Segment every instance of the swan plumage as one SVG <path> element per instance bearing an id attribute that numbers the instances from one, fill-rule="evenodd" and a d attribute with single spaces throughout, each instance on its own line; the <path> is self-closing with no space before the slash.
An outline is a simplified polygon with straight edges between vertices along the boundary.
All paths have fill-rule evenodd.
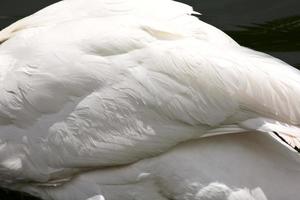
<path id="1" fill-rule="evenodd" d="M 299 178 L 299 158 L 293 147 L 300 147 L 300 108 L 298 108 L 300 91 L 300 76 L 299 71 L 285 63 L 268 55 L 242 47 L 220 30 L 201 21 L 191 14 L 196 14 L 190 6 L 170 0 L 64 0 L 42 10 L 11 25 L 0 32 L 0 127 L 0 172 L 1 186 L 21 190 L 42 196 L 46 199 L 81 199 L 96 198 L 118 199 L 124 191 L 108 185 L 122 185 L 136 191 L 137 196 L 144 194 L 149 199 L 183 199 L 183 197 L 174 197 L 177 186 L 168 194 L 169 181 L 157 192 L 159 183 L 147 180 L 153 180 L 151 175 L 164 176 L 162 172 L 155 167 L 158 161 L 150 157 L 162 155 L 156 159 L 166 158 L 170 149 L 176 148 L 179 143 L 195 140 L 200 149 L 204 145 L 204 141 L 213 146 L 213 139 L 229 137 L 235 142 L 235 134 L 256 136 L 248 138 L 254 141 L 262 135 L 269 135 L 261 145 L 271 144 L 277 147 L 278 155 L 274 155 L 267 149 L 262 148 L 270 158 L 269 164 L 280 155 L 285 157 L 283 168 L 296 173 L 290 183 L 296 183 Z M 265 189 L 251 190 L 261 186 L 237 178 L 231 183 L 219 182 L 224 171 L 220 170 L 220 176 L 210 180 L 200 175 L 199 184 L 224 188 L 228 200 L 237 199 L 228 195 L 244 195 L 246 199 L 264 200 L 264 193 L 256 192 Z M 295 194 L 296 188 L 290 184 L 287 189 L 281 189 L 287 194 Z M 130 171 L 136 167 L 141 170 L 137 179 Z M 185 161 L 179 155 L 181 150 L 176 150 L 174 160 Z M 89 173 L 102 180 L 101 184 L 92 178 L 88 181 Z M 215 158 L 226 160 L 223 154 L 215 153 Z M 200 156 L 190 166 L 196 165 L 204 158 Z M 120 179 L 114 177 L 113 172 L 123 174 Z M 70 197 L 73 189 L 82 193 Z M 273 177 L 279 177 L 279 170 L 274 170 Z M 261 184 L 268 189 L 268 185 L 261 181 L 256 182 Z M 152 173 L 145 170 L 154 165 Z M 86 180 L 75 182 L 78 176 Z M 190 199 L 202 199 L 195 194 Z M 235 143 L 224 145 L 225 150 Z M 129 165 L 128 175 L 125 173 L 127 169 L 124 165 Z M 132 184 L 141 190 L 132 189 Z M 132 177 L 139 184 L 133 184 Z M 272 196 L 268 190 L 266 196 Z M 198 193 L 204 188 L 200 186 Z M 239 154 L 242 157 L 249 154 Z M 236 190 L 231 187 L 241 188 Z"/>

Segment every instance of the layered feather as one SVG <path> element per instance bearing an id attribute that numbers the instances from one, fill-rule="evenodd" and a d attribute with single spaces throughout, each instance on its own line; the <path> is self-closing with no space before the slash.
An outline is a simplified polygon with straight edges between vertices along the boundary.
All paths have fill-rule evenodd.
<path id="1" fill-rule="evenodd" d="M 181 142 L 197 138 L 224 133 L 252 131 L 263 132 L 279 132 L 293 147 L 298 146 L 299 137 L 298 128 L 300 121 L 299 98 L 294 98 L 300 95 L 300 76 L 298 71 L 285 63 L 267 55 L 241 47 L 224 33 L 192 16 L 192 8 L 183 4 L 168 0 L 143 1 L 139 0 L 85 0 L 66 0 L 53 5 L 33 15 L 19 21 L 0 32 L 0 121 L 0 136 L 1 140 L 0 159 L 1 170 L 0 178 L 7 180 L 3 185 L 25 181 L 39 182 L 43 185 L 67 183 L 75 174 L 88 170 L 129 164 L 164 152 Z M 268 131 L 261 131 L 261 126 L 245 126 L 247 120 L 262 118 L 266 119 L 261 122 L 268 125 Z M 291 135 L 297 139 L 290 140 Z"/>

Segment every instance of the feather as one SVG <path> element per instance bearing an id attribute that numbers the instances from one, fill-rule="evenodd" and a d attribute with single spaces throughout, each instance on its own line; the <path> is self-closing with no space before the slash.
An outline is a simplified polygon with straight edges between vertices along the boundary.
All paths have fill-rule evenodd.
<path id="1" fill-rule="evenodd" d="M 100 198 L 112 195 L 111 199 L 133 199 L 132 194 L 122 195 L 128 189 L 136 191 L 138 196 L 145 193 L 149 199 L 174 199 L 182 189 L 185 197 L 189 191 L 195 191 L 194 186 L 185 182 L 173 182 L 181 185 L 172 190 L 172 181 L 162 181 L 161 176 L 166 176 L 172 180 L 167 171 L 157 165 L 158 161 L 151 160 L 174 150 L 179 156 L 181 143 L 200 139 L 202 148 L 209 144 L 210 151 L 214 152 L 211 147 L 227 150 L 232 146 L 240 153 L 240 158 L 249 164 L 255 161 L 254 154 L 238 150 L 244 148 L 238 144 L 244 140 L 234 140 L 234 132 L 245 138 L 253 132 L 263 138 L 260 153 L 268 157 L 273 155 L 264 146 L 271 145 L 278 154 L 288 158 L 281 164 L 290 169 L 299 166 L 298 158 L 291 148 L 287 151 L 284 145 L 273 142 L 277 137 L 267 137 L 261 132 L 276 133 L 294 147 L 299 147 L 299 127 L 300 121 L 299 98 L 294 98 L 300 95 L 300 75 L 298 71 L 287 64 L 270 56 L 240 46 L 223 32 L 197 19 L 192 8 L 184 4 L 169 0 L 64 0 L 44 9 L 13 24 L 0 32 L 0 186 L 22 190 L 39 195 L 46 199 L 87 199 L 94 196 Z M 209 176 L 205 173 L 205 169 L 196 172 L 202 179 L 216 175 L 232 188 L 230 180 L 225 178 L 227 166 L 220 163 L 221 167 Z M 265 199 L 261 192 L 240 189 L 230 198 L 235 199 L 241 194 L 248 198 Z M 186 169 L 181 163 L 187 164 L 182 156 L 179 163 L 175 155 L 171 160 L 170 173 L 179 170 Z M 251 180 L 244 181 L 233 175 L 235 184 L 241 185 L 246 184 L 248 188 L 261 187 Z M 222 146 L 222 141 L 215 146 L 214 141 L 227 136 L 237 143 Z M 216 165 L 220 162 L 227 162 L 226 158 L 231 158 L 231 153 L 218 155 L 212 164 Z M 279 181 L 282 177 L 279 170 L 270 171 Z M 95 172 L 95 179 L 86 182 L 89 172 Z M 191 163 L 191 167 L 204 166 L 205 162 Z M 132 172 L 130 168 L 140 164 L 144 166 Z M 198 155 L 189 150 L 186 157 Z M 77 183 L 75 179 L 81 175 L 85 178 Z M 129 166 L 126 174 L 121 170 L 124 166 Z M 122 175 L 120 180 L 113 175 L 118 172 Z M 261 178 L 257 182 L 269 188 Z M 298 191 L 291 187 L 286 193 Z M 253 146 L 257 138 L 250 138 Z M 236 171 L 246 173 L 242 168 Z M 204 184 L 217 181 L 212 179 Z M 207 163 L 212 159 L 207 156 Z M 118 191 L 115 195 L 111 191 Z M 186 149 L 190 150 L 189 144 Z"/>
<path id="2" fill-rule="evenodd" d="M 274 133 L 278 134 L 280 138 L 292 147 L 295 148 L 300 148 L 300 128 L 296 126 L 291 125 L 277 121 L 271 119 L 263 118 L 258 118 L 254 119 L 250 119 L 240 123 L 241 126 L 247 129 L 252 130 L 269 133 L 272 135 Z M 274 137 L 277 138 L 277 136 Z"/>

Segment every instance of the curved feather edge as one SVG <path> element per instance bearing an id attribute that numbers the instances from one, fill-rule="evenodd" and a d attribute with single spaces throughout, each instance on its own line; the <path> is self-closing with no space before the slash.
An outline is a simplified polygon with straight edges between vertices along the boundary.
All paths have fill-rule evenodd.
<path id="1" fill-rule="evenodd" d="M 256 131 L 268 133 L 277 140 L 292 150 L 295 151 L 300 148 L 300 128 L 296 126 L 285 123 L 267 118 L 256 118 L 252 119 L 249 119 L 238 124 L 243 128 Z"/>

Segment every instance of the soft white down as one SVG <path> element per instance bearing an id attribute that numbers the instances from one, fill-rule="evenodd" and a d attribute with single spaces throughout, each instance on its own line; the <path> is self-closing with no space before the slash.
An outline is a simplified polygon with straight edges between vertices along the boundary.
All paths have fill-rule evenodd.
<path id="1" fill-rule="evenodd" d="M 169 0 L 63 0 L 13 24 L 0 32 L 0 186 L 33 194 L 47 200 L 267 200 L 299 200 L 300 166 L 300 157 L 293 148 L 300 147 L 300 72 L 287 64 L 268 55 L 242 47 L 221 31 L 201 21 L 191 14 L 197 14 L 187 5 Z"/>

